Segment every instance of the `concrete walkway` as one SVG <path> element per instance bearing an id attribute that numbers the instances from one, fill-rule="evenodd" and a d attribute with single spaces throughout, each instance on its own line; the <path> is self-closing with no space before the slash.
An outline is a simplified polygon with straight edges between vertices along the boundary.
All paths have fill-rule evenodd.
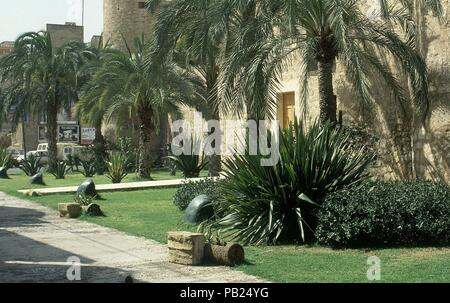
<path id="1" fill-rule="evenodd" d="M 183 179 L 176 179 L 174 180 L 146 181 L 142 182 L 134 182 L 115 184 L 106 184 L 96 185 L 96 190 L 100 192 L 105 191 L 113 191 L 136 190 L 154 188 L 169 187 L 173 187 L 178 186 L 182 184 L 187 180 Z M 68 187 L 46 188 L 32 189 L 31 191 L 44 195 L 46 194 L 69 193 L 74 193 L 78 190 L 78 186 L 72 186 Z M 27 194 L 31 189 L 27 189 L 25 190 L 19 190 L 20 193 Z M 199 181 L 205 178 L 193 178 L 189 181 Z"/>
<path id="2" fill-rule="evenodd" d="M 167 262 L 167 250 L 165 246 L 152 240 L 131 236 L 116 230 L 77 220 L 59 218 L 57 212 L 35 203 L 12 197 L 0 192 L 0 282 L 69 282 L 66 275 L 70 265 L 67 261 L 70 256 L 77 256 L 81 261 L 81 282 L 123 282 L 129 274 L 138 282 L 261 282 L 257 278 L 223 267 L 214 266 L 208 267 L 191 267 L 172 264 Z"/>

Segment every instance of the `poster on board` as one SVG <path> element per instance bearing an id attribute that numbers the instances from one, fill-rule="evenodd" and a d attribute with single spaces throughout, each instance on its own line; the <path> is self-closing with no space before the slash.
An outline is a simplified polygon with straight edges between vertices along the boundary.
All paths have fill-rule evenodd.
<path id="1" fill-rule="evenodd" d="M 89 145 L 93 144 L 94 141 L 96 136 L 95 137 L 95 133 L 96 129 L 91 127 L 81 128 L 81 145 Z"/>
<path id="2" fill-rule="evenodd" d="M 79 126 L 77 125 L 59 125 L 58 128 L 58 136 L 59 142 L 79 143 Z"/>
<path id="3" fill-rule="evenodd" d="M 39 126 L 38 129 L 38 141 L 39 143 L 43 142 L 47 142 L 48 140 L 47 127 L 45 126 Z"/>

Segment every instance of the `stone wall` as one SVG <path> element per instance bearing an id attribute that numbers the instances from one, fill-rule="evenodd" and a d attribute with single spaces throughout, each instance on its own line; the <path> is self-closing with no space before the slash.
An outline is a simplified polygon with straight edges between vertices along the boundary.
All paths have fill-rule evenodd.
<path id="1" fill-rule="evenodd" d="M 125 40 L 128 45 L 132 46 L 134 39 L 150 32 L 153 18 L 142 4 L 146 2 L 142 0 L 104 0 L 104 23 L 103 42 L 119 49 L 126 50 Z"/>
<path id="2" fill-rule="evenodd" d="M 72 40 L 76 40 L 82 42 L 84 41 L 84 31 L 83 26 L 78 26 L 73 23 L 67 23 L 63 25 L 57 24 L 47 24 L 47 32 L 49 32 L 52 40 L 52 44 L 55 49 L 61 46 L 65 43 Z"/>

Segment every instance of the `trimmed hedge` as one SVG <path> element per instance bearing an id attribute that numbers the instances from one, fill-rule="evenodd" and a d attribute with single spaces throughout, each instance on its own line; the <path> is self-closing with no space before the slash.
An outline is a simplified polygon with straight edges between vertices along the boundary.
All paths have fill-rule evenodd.
<path id="1" fill-rule="evenodd" d="M 319 243 L 335 247 L 392 246 L 450 245 L 450 187 L 444 184 L 425 181 L 415 181 L 413 182 L 368 182 L 360 187 L 347 190 L 343 190 L 329 195 L 318 213 L 318 226 L 316 230 L 316 234 Z"/>
<path id="2" fill-rule="evenodd" d="M 173 199 L 173 203 L 182 211 L 186 209 L 191 201 L 195 198 L 200 195 L 206 195 L 212 202 L 216 201 L 219 197 L 219 193 L 220 189 L 219 183 L 224 181 L 216 181 L 212 178 L 208 178 L 197 181 L 188 181 L 179 187 L 176 192 Z"/>

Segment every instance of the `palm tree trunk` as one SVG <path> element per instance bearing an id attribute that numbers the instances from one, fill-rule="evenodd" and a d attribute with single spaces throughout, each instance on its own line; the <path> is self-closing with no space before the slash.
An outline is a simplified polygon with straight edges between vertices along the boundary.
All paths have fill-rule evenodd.
<path id="1" fill-rule="evenodd" d="M 333 62 L 331 61 L 324 61 L 326 62 L 318 61 L 318 72 L 319 92 L 320 122 L 323 124 L 328 123 L 326 122 L 336 123 L 337 119 L 336 115 L 337 111 L 337 107 L 336 96 L 334 95 L 333 84 L 333 70 L 332 72 Z"/>
<path id="2" fill-rule="evenodd" d="M 149 106 L 141 106 L 138 113 L 139 121 L 140 124 L 139 129 L 139 152 L 138 175 L 141 178 L 150 178 L 151 176 L 152 159 L 151 152 L 151 135 L 154 129 L 154 124 L 152 119 L 153 115 L 153 109 Z"/>
<path id="3" fill-rule="evenodd" d="M 48 140 L 48 165 L 49 171 L 53 171 L 57 163 L 57 110 L 56 106 L 48 106 L 47 113 L 47 118 Z"/>
<path id="4" fill-rule="evenodd" d="M 221 155 L 219 154 L 214 154 L 209 156 L 209 176 L 212 177 L 218 177 L 221 170 Z M 214 113 L 213 118 L 215 120 L 220 121 L 220 116 L 218 113 Z M 214 148 L 221 148 L 217 146 L 216 147 L 217 142 L 214 142 Z M 216 133 L 220 130 L 215 130 Z"/>

